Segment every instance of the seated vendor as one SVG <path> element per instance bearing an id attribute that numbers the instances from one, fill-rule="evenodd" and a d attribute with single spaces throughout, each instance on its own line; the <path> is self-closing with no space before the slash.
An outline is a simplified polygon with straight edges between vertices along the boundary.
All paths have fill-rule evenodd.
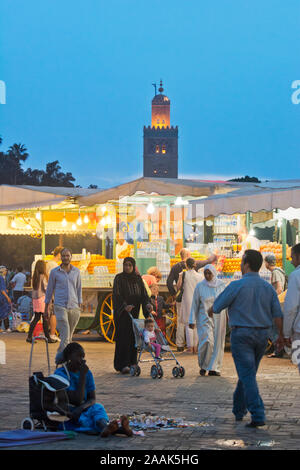
<path id="1" fill-rule="evenodd" d="M 64 423 L 65 430 L 73 430 L 79 432 L 100 433 L 102 438 L 117 433 L 132 436 L 132 431 L 129 426 L 129 422 L 126 416 L 121 416 L 121 424 L 120 428 L 117 420 L 110 422 L 103 405 L 96 403 L 95 384 L 93 376 L 86 363 L 84 350 L 79 343 L 74 342 L 68 344 L 63 353 L 65 363 L 55 371 L 55 374 L 66 378 L 70 383 L 67 392 L 70 405 L 70 411 L 68 415 L 71 420 Z"/>

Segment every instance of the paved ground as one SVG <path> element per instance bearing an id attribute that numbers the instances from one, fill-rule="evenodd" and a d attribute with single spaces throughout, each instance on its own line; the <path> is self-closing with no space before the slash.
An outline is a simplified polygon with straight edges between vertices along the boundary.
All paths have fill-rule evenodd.
<path id="1" fill-rule="evenodd" d="M 112 437 L 106 440 L 95 436 L 78 435 L 75 440 L 42 445 L 31 446 L 32 449 L 93 449 L 126 450 L 130 449 L 153 450 L 232 449 L 244 448 L 249 449 L 298 449 L 300 434 L 300 380 L 298 369 L 287 359 L 263 359 L 258 376 L 259 387 L 266 407 L 268 421 L 266 427 L 255 430 L 245 428 L 245 423 L 249 421 L 248 416 L 243 423 L 236 424 L 231 413 L 233 393 L 236 381 L 236 373 L 230 352 L 225 353 L 223 372 L 221 377 L 200 377 L 196 356 L 190 356 L 185 353 L 177 355 L 187 371 L 184 379 L 173 379 L 171 372 L 174 362 L 164 366 L 165 375 L 161 380 L 149 378 L 150 364 L 144 366 L 140 377 L 121 376 L 115 373 L 112 365 L 114 346 L 95 338 L 83 339 L 81 336 L 80 341 L 86 351 L 87 362 L 95 377 L 98 401 L 104 405 L 111 417 L 124 413 L 141 412 L 148 411 L 171 418 L 181 417 L 188 421 L 195 421 L 209 425 L 151 432 L 142 437 L 137 436 L 132 438 Z M 21 420 L 28 415 L 28 365 L 30 346 L 25 340 L 26 335 L 21 333 L 12 333 L 8 335 L 0 334 L 0 340 L 5 341 L 7 356 L 5 365 L 0 365 L 0 431 L 20 428 Z M 33 370 L 41 370 L 45 364 L 45 347 L 43 342 L 36 345 Z M 49 345 L 51 361 L 53 366 L 57 345 Z"/>

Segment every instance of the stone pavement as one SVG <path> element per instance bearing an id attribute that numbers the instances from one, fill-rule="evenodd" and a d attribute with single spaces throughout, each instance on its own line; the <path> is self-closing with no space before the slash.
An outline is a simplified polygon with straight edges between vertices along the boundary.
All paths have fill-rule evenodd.
<path id="1" fill-rule="evenodd" d="M 190 356 L 185 353 L 175 354 L 186 370 L 186 377 L 176 379 L 172 377 L 173 362 L 163 364 L 164 370 L 164 378 L 153 380 L 150 376 L 150 364 L 143 365 L 140 377 L 122 376 L 114 372 L 113 365 L 114 345 L 100 341 L 98 337 L 82 337 L 78 339 L 85 349 L 87 362 L 94 375 L 97 389 L 97 400 L 104 405 L 111 418 L 123 413 L 142 412 L 151 412 L 161 416 L 205 423 L 210 426 L 190 427 L 144 433 L 145 437 L 136 436 L 132 438 L 114 437 L 103 439 L 96 436 L 78 435 L 75 440 L 59 442 L 45 445 L 23 446 L 17 449 L 45 449 L 126 450 L 189 450 L 212 449 L 299 449 L 300 427 L 300 380 L 298 369 L 287 359 L 263 359 L 258 376 L 259 387 L 266 407 L 267 423 L 262 429 L 246 429 L 245 425 L 250 419 L 248 415 L 243 422 L 236 424 L 231 411 L 232 405 L 232 396 L 236 382 L 236 373 L 230 352 L 225 353 L 222 377 L 200 377 L 196 356 Z M 6 365 L 0 365 L 0 431 L 20 428 L 20 424 L 23 418 L 28 416 L 28 368 L 30 345 L 25 342 L 26 335 L 22 333 L 0 334 L 0 340 L 4 341 L 6 346 Z M 35 347 L 33 370 L 42 370 L 47 373 L 46 365 L 45 342 L 39 342 Z M 49 346 L 52 367 L 57 347 L 54 343 Z"/>

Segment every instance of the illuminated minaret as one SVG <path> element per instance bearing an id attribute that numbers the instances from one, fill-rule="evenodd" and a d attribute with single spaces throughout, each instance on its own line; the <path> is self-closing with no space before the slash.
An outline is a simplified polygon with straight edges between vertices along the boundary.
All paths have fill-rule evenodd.
<path id="1" fill-rule="evenodd" d="M 170 126 L 170 101 L 168 97 L 163 94 L 162 80 L 160 83 L 159 94 L 155 94 L 152 103 L 152 110 L 151 127 L 144 126 L 144 153 L 143 157 L 144 165 L 144 177 L 178 178 L 178 127 Z"/>

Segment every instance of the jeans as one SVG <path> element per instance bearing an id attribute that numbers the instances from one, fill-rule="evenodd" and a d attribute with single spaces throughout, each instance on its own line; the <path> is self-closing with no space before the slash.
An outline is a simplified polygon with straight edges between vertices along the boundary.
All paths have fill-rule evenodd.
<path id="1" fill-rule="evenodd" d="M 185 325 L 179 321 L 180 315 L 181 303 L 176 302 L 177 318 L 177 322 L 176 339 L 176 343 L 177 347 L 184 347 L 185 345 Z"/>
<path id="2" fill-rule="evenodd" d="M 264 354 L 267 345 L 268 337 L 268 329 L 264 329 L 248 328 L 234 328 L 231 333 L 231 350 L 238 376 L 238 381 L 236 389 L 233 396 L 233 413 L 238 419 L 243 417 L 249 411 L 252 417 L 252 421 L 261 422 L 265 422 L 265 413 L 263 401 L 260 396 L 256 379 L 256 374 L 261 360 Z"/>
<path id="3" fill-rule="evenodd" d="M 75 330 L 77 324 L 79 320 L 81 311 L 79 307 L 70 309 L 66 308 L 56 305 L 54 305 L 54 313 L 56 317 L 57 324 L 57 328 L 60 334 L 60 344 L 57 353 L 55 361 L 57 363 L 62 361 L 62 353 L 66 346 L 72 341 L 72 337 Z"/>

